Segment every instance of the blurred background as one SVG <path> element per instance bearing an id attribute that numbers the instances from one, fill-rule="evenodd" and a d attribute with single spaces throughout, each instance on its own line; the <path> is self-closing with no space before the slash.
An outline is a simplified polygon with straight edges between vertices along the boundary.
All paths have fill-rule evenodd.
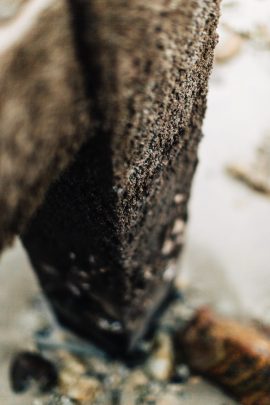
<path id="1" fill-rule="evenodd" d="M 186 247 L 179 265 L 179 284 L 185 288 L 189 302 L 193 305 L 210 304 L 220 312 L 236 316 L 262 319 L 270 323 L 270 114 L 269 107 L 270 85 L 270 0 L 223 0 L 222 15 L 219 29 L 220 41 L 216 51 L 215 66 L 211 77 L 206 118 L 204 124 L 204 138 L 200 148 L 200 161 L 194 183 L 189 212 L 190 218 L 186 238 Z M 31 348 L 33 333 L 45 323 L 48 315 L 26 256 L 19 241 L 2 256 L 0 264 L 0 390 L 1 405 L 32 404 L 30 397 L 17 397 L 10 392 L 8 380 L 8 366 L 11 357 L 17 350 Z M 193 389 L 191 396 L 186 396 L 186 404 L 230 404 L 234 403 L 205 382 L 199 388 Z M 0 0 L 0 13 L 5 19 L 5 1 Z M 258 167 L 259 179 L 253 176 Z"/>

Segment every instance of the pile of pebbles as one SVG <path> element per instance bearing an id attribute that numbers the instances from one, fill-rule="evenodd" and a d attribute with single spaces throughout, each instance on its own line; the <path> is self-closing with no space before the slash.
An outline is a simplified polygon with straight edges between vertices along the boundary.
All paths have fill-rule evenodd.
<path id="1" fill-rule="evenodd" d="M 93 345 L 84 342 L 62 330 L 56 325 L 47 325 L 35 334 L 34 340 L 33 351 L 18 353 L 11 364 L 10 377 L 13 390 L 20 392 L 30 389 L 35 390 L 35 399 L 32 405 L 124 405 L 137 405 L 141 404 L 158 405 L 170 405 L 179 404 L 179 399 L 185 397 L 185 387 L 187 383 L 196 384 L 198 377 L 190 377 L 189 367 L 181 361 L 181 353 L 176 353 L 173 341 L 174 329 L 182 325 L 188 311 L 180 297 L 172 304 L 170 308 L 162 318 L 157 331 L 152 338 L 142 342 L 140 350 L 143 354 L 143 361 L 132 361 L 131 364 L 110 357 Z"/>

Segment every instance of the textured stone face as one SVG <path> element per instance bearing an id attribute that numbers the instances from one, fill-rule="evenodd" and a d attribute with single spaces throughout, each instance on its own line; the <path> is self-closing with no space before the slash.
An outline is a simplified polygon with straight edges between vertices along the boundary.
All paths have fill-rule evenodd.
<path id="1" fill-rule="evenodd" d="M 74 49 L 74 38 L 67 6 L 64 0 L 33 0 L 29 1 L 13 1 L 1 3 L 0 14 L 0 177 L 0 250 L 20 231 L 43 199 L 46 191 L 52 181 L 66 165 L 80 146 L 85 136 L 89 120 L 83 80 L 80 66 Z"/>
<path id="2" fill-rule="evenodd" d="M 50 189 L 45 201 L 23 236 L 23 240 L 47 296 L 61 321 L 85 336 L 98 338 L 101 342 L 123 351 L 133 346 L 142 333 L 153 312 L 168 293 L 174 276 L 174 263 L 182 246 L 191 182 L 197 162 L 197 148 L 201 135 L 201 127 L 205 109 L 208 77 L 211 69 L 216 36 L 215 32 L 218 15 L 218 1 L 184 0 L 166 1 L 116 0 L 70 2 L 70 8 L 74 16 L 74 27 L 80 61 L 83 68 L 89 102 L 93 136 L 81 149 L 74 162 Z"/>

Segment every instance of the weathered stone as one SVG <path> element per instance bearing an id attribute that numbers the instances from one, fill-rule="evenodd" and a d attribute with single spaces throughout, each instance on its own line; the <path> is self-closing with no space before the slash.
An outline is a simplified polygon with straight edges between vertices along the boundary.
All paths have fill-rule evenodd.
<path id="1" fill-rule="evenodd" d="M 46 0 L 10 1 L 1 2 L 0 11 L 0 179 L 0 250 L 20 231 L 43 199 L 46 191 L 50 184 L 65 167 L 80 146 L 85 136 L 89 118 L 81 69 L 74 46 L 74 37 L 69 10 L 65 0 Z"/>
<path id="2" fill-rule="evenodd" d="M 61 321 L 84 336 L 97 338 L 102 344 L 115 348 L 121 353 L 132 347 L 143 333 L 154 311 L 168 293 L 175 275 L 174 261 L 181 249 L 191 182 L 197 162 L 197 148 L 201 135 L 201 127 L 205 110 L 208 78 L 211 69 L 216 36 L 215 32 L 218 15 L 218 0 L 180 0 L 168 1 L 116 0 L 70 2 L 75 21 L 75 29 L 79 56 L 83 66 L 93 125 L 93 138 L 81 148 L 74 162 L 51 188 L 45 202 L 23 236 L 23 240 L 41 283 L 56 313 Z"/>

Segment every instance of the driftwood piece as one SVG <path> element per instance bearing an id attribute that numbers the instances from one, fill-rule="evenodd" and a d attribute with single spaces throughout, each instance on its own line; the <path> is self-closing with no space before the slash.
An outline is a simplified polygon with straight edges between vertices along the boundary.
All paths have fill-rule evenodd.
<path id="1" fill-rule="evenodd" d="M 265 195 L 270 197 L 270 135 L 267 133 L 263 138 L 258 148 L 255 152 L 253 159 L 250 163 L 246 164 L 232 163 L 227 168 L 228 175 L 229 174 L 236 179 L 241 181 L 252 189 Z"/>
<path id="2" fill-rule="evenodd" d="M 133 347 L 143 333 L 154 311 L 169 293 L 174 274 L 174 261 L 181 249 L 191 182 L 197 162 L 197 148 L 201 135 L 201 127 L 206 105 L 207 85 L 212 64 L 219 7 L 217 1 L 184 0 L 147 2 L 139 0 L 95 1 L 76 1 L 71 3 L 78 50 L 87 86 L 93 137 L 78 153 L 76 160 L 51 188 L 43 205 L 24 234 L 23 241 L 45 292 L 59 319 L 74 330 L 88 337 L 95 337 L 104 345 L 122 352 Z"/>
<path id="3" fill-rule="evenodd" d="M 250 326 L 243 325 L 237 322 L 219 317 L 206 308 L 199 310 L 189 324 L 184 332 L 180 331 L 176 341 L 177 346 L 185 353 L 186 359 L 191 367 L 196 371 L 206 376 L 220 384 L 236 397 L 243 405 L 268 405 L 270 402 L 270 386 L 269 382 L 270 374 L 270 341 L 269 337 L 257 328 Z"/>

